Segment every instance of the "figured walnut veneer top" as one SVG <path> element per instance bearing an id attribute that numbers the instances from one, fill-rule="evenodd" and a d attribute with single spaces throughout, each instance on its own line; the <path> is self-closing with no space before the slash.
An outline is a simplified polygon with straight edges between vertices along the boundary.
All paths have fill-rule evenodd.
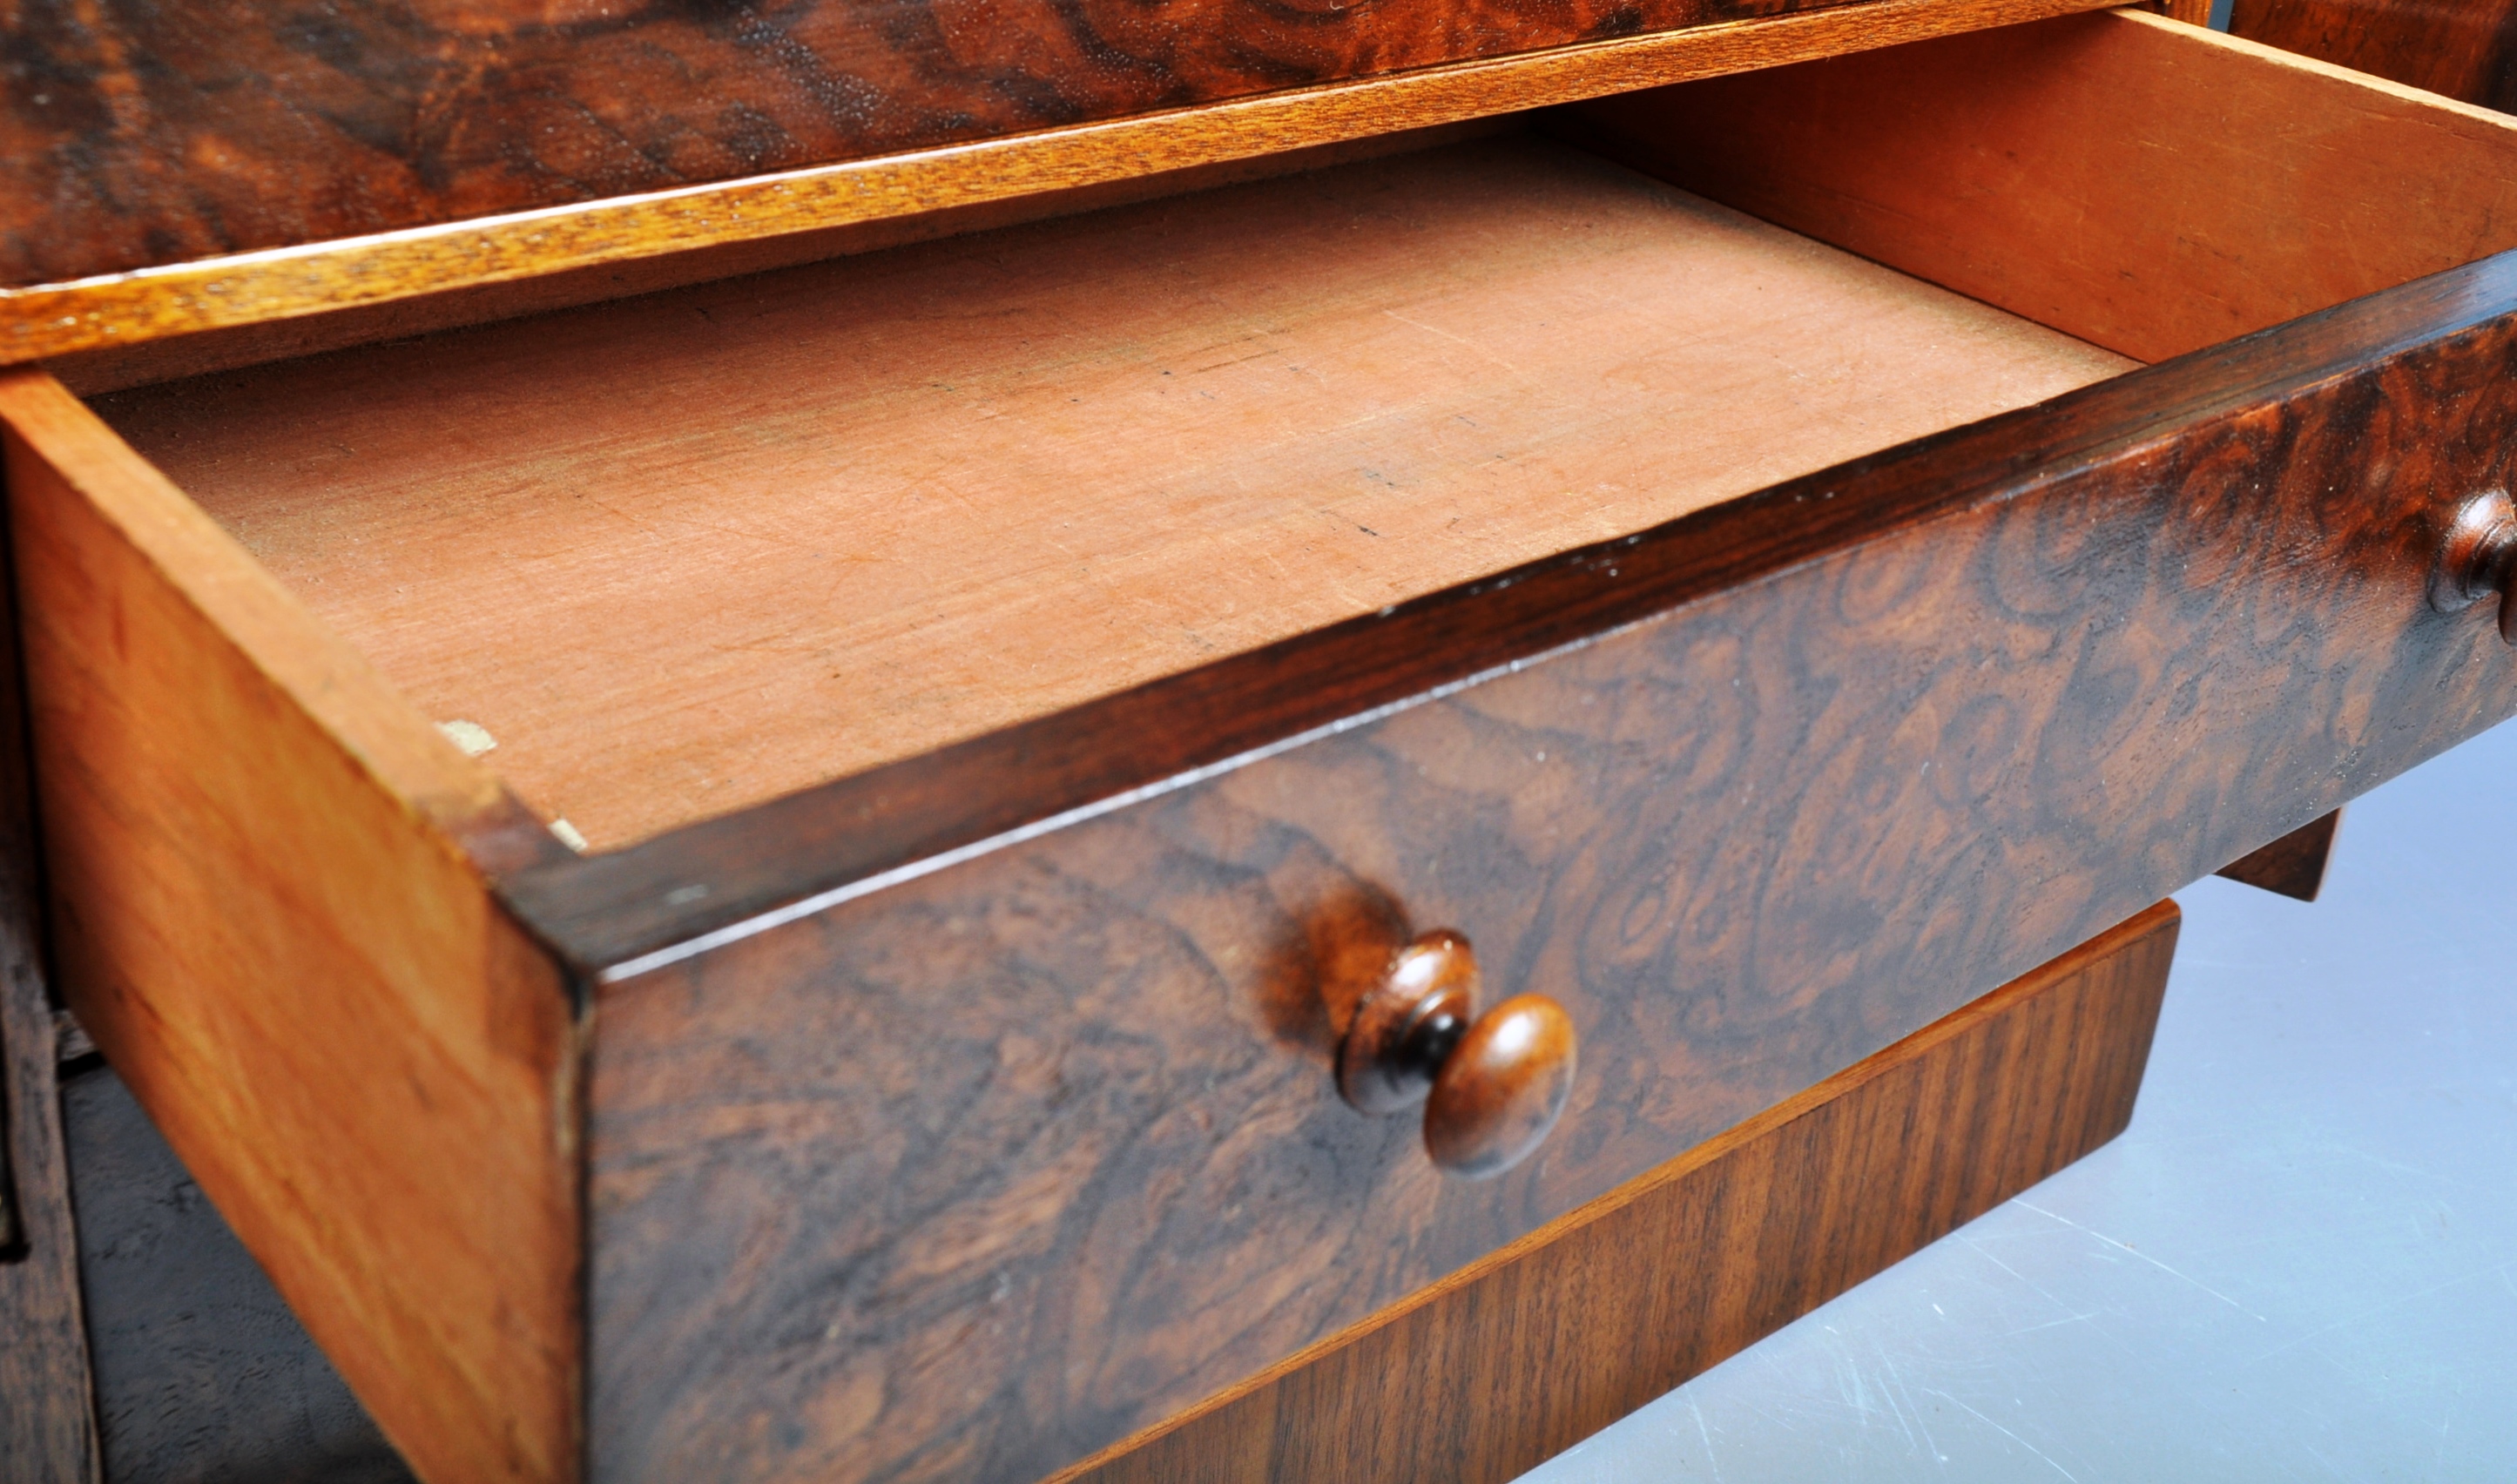
<path id="1" fill-rule="evenodd" d="M 638 5 L 609 0 L 457 0 L 396 6 L 357 0 L 313 7 L 236 7 L 191 0 L 105 7 L 36 0 L 0 9 L 0 286 L 36 283 L 661 190 L 1625 35 L 1831 8 L 1848 0 L 1385 0 L 1369 5 L 1263 0 L 1076 0 L 1063 4 L 956 0 L 791 0 L 776 6 Z"/>
<path id="2" fill-rule="evenodd" d="M 527 798 L 607 847 L 948 742 L 1588 541 L 1638 530 L 1805 472 L 2114 375 L 2132 362 L 1556 146 L 1509 137 L 482 329 L 122 394 L 99 403 L 108 418 L 435 717 L 476 721 L 498 741 L 487 759 Z"/>

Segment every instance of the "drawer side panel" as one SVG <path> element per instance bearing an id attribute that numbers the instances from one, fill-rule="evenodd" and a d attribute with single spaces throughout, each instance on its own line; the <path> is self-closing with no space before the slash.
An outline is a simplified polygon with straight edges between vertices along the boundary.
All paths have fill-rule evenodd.
<path id="1" fill-rule="evenodd" d="M 459 839 L 491 849 L 518 827 L 512 803 L 327 637 L 203 517 L 47 376 L 0 376 L 0 412 L 54 948 L 65 999 L 194 1175 L 407 1459 L 430 1481 L 568 1480 L 578 1472 L 579 1248 L 573 1014 L 555 963 L 496 905 Z"/>

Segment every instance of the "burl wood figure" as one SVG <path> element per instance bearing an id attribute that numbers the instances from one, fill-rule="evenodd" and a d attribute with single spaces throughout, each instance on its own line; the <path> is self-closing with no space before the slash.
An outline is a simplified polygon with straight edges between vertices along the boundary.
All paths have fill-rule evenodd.
<path id="1" fill-rule="evenodd" d="M 197 5 L 97 11 L 61 0 L 37 0 L 0 16 L 0 52 L 26 85 L 0 124 L 0 284 L 12 286 L 702 183 L 1615 37 L 1825 8 L 1850 0 L 1401 0 L 1360 7 L 1215 0 L 1148 6 L 1105 0 L 962 14 L 911 0 L 725 8 L 600 5 L 423 7 L 362 3 L 219 19 Z"/>
<path id="2" fill-rule="evenodd" d="M 21 771 L 0 815 L 12 1190 L 20 1230 L 6 1478 L 95 1484 L 95 1435 L 75 1264 L 46 1000 L 58 995 L 413 1470 L 431 1483 L 1502 1480 L 2097 1146 L 2130 1117 L 2187 883 L 2223 869 L 2307 894 L 2346 800 L 2517 712 L 2517 121 L 2166 19 L 2064 0 L 1276 6 L 1245 0 L 976 13 L 918 3 L 701 10 L 472 4 L 238 17 L 170 4 L 9 10 L 0 132 L 0 410 Z"/>

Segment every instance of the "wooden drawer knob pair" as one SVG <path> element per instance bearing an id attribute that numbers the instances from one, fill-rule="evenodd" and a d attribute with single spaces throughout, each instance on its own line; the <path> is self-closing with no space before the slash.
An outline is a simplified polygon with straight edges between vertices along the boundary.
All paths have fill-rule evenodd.
<path id="1" fill-rule="evenodd" d="M 1535 994 L 1516 995 L 1476 1017 L 1477 965 L 1469 942 L 1454 931 L 1436 929 L 1398 949 L 1385 977 L 1360 1002 L 1339 1052 L 1338 1075 L 1341 1091 L 1353 1106 L 1369 1114 L 1395 1114 L 1423 1101 L 1427 1151 L 1439 1168 L 1472 1179 L 1501 1174 L 1531 1153 L 1556 1125 L 1568 1097 L 1576 1066 L 1576 1036 L 1570 1017 L 1554 999 Z"/>
<path id="2" fill-rule="evenodd" d="M 2456 612 L 2496 593 L 2500 598 L 2497 626 L 2504 641 L 2517 646 L 2517 594 L 2511 594 L 2512 583 L 2517 583 L 2517 506 L 2506 491 L 2491 490 L 2469 497 L 2459 508 L 2450 524 L 2431 589 L 2431 602 L 2441 612 Z"/>

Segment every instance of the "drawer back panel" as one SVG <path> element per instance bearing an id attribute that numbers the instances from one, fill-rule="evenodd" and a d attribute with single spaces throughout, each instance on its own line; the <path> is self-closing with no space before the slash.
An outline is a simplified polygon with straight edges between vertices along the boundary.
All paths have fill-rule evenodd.
<path id="1" fill-rule="evenodd" d="M 2517 413 L 2517 263 L 2496 260 L 1744 500 L 1477 590 L 1488 615 L 1630 607 L 1642 621 L 1223 771 L 660 964 L 603 991 L 591 1081 L 591 1456 L 602 1478 L 1035 1479 L 1287 1356 L 1918 1027 L 2517 708 L 2517 665 L 2482 612 L 2437 615 L 2423 601 L 2442 499 L 2505 478 Z M 1485 1185 L 1437 1177 L 1407 1120 L 1367 1121 L 1337 1099 L 1319 960 L 1355 922 L 1466 931 L 1497 995 L 1541 990 L 1572 1010 L 1586 1054 L 1566 1121 L 1527 1166 Z M 1369 640 L 1356 625 L 1251 660 L 1300 688 L 1318 650 L 1410 643 L 1410 610 Z"/>
<path id="2" fill-rule="evenodd" d="M 1638 168 L 1706 196 L 2146 362 L 2165 360 L 2517 245 L 2517 119 L 2174 21 L 2125 11 L 2065 18 L 1600 100 L 1566 110 L 1565 129 Z"/>

